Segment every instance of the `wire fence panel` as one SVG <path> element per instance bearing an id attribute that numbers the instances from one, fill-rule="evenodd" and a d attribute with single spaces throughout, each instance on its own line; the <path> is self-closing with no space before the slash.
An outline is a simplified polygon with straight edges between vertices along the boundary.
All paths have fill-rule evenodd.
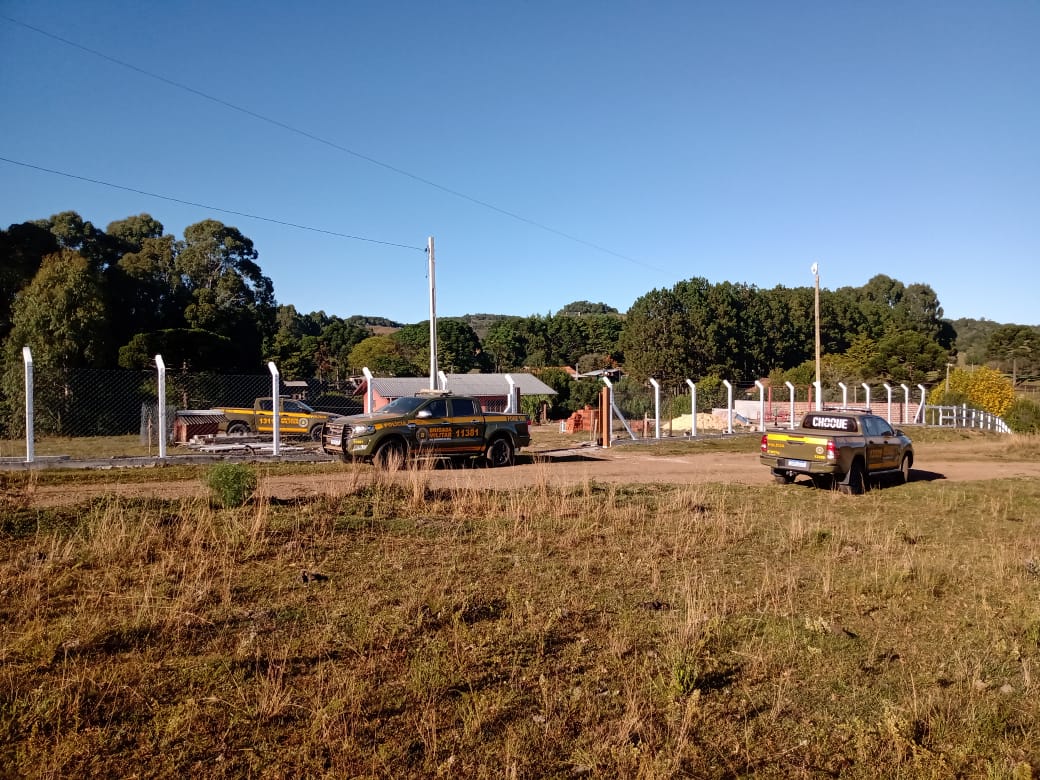
<path id="1" fill-rule="evenodd" d="M 159 371 L 76 369 L 36 366 L 32 372 L 34 455 L 97 458 L 157 455 L 161 438 L 173 445 L 197 445 L 201 435 L 242 442 L 245 435 L 269 442 L 273 436 L 272 403 L 273 380 L 269 373 L 245 375 L 171 370 L 165 371 L 165 421 L 159 421 Z M 796 402 L 792 411 L 789 388 L 778 388 L 706 378 L 696 383 L 696 418 L 691 417 L 693 401 L 688 384 L 669 391 L 623 378 L 613 383 L 613 437 L 641 439 L 689 435 L 695 424 L 698 434 L 755 429 L 763 425 L 787 425 L 810 408 L 814 402 L 809 387 L 795 387 Z M 308 416 L 307 408 L 332 415 L 358 414 L 363 410 L 357 379 L 311 379 L 287 381 L 279 378 L 278 393 L 285 407 L 280 439 L 316 439 L 325 418 Z M 908 400 L 906 390 L 881 386 L 857 395 L 855 388 L 824 388 L 823 401 L 828 406 L 866 407 L 900 425 L 915 421 L 922 405 Z M 0 458 L 28 457 L 25 384 L 5 378 L 5 393 L 0 399 Z M 964 408 L 934 411 L 931 407 L 923 423 L 1007 430 L 1002 421 Z M 237 439 L 227 436 L 230 416 L 236 416 Z M 188 417 L 200 436 L 191 434 Z"/>
<path id="2" fill-rule="evenodd" d="M 260 399 L 268 399 L 266 408 L 271 409 L 272 379 L 270 374 L 243 375 L 167 370 L 165 377 L 165 431 L 159 419 L 159 371 L 76 369 L 61 370 L 37 365 L 33 372 L 33 454 L 42 457 L 62 457 L 86 459 L 158 455 L 160 437 L 164 436 L 169 444 L 186 444 L 175 436 L 178 420 L 184 421 L 194 411 L 210 415 L 195 414 L 193 419 L 210 421 L 204 430 L 207 435 L 224 434 L 227 418 L 211 410 L 224 409 L 254 410 Z M 360 413 L 363 403 L 355 394 L 357 382 L 318 379 L 279 383 L 279 395 L 322 412 L 337 415 Z M 25 430 L 26 397 L 24 383 L 15 387 L 13 383 L 0 402 L 0 457 L 17 459 L 27 457 Z M 282 439 L 301 438 L 293 429 L 282 430 Z M 271 424 L 266 425 L 266 439 L 271 439 Z M 252 430 L 261 439 L 265 430 Z"/>

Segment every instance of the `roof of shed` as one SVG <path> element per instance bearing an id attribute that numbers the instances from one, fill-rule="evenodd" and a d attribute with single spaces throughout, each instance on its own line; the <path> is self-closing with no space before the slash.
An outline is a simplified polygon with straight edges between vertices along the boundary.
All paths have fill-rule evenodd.
<path id="1" fill-rule="evenodd" d="M 507 396 L 511 390 L 505 374 L 447 374 L 447 390 L 462 395 L 485 396 Z M 372 381 L 373 389 L 385 398 L 395 398 L 412 395 L 429 387 L 429 378 L 388 378 L 374 377 Z M 531 374 L 527 373 L 513 373 L 509 375 L 520 389 L 521 395 L 556 395 L 556 391 Z M 355 394 L 363 394 L 366 389 L 363 382 Z"/>

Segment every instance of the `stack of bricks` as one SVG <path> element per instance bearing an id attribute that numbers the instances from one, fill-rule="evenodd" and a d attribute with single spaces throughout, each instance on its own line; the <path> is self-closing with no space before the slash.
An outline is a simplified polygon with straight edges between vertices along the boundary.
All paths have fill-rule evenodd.
<path id="1" fill-rule="evenodd" d="M 584 431 L 591 431 L 595 414 L 594 410 L 590 406 L 586 405 L 583 410 L 579 410 L 573 413 L 565 422 L 565 432 L 570 433 L 574 433 Z"/>

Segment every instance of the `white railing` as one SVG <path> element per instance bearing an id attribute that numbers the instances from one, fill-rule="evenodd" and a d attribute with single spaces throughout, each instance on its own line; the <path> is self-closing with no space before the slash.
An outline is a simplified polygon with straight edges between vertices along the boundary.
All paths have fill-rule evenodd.
<path id="1" fill-rule="evenodd" d="M 1003 419 L 988 412 L 967 407 L 967 405 L 957 406 L 946 406 L 926 405 L 923 409 L 920 424 L 939 427 L 945 427 L 964 428 L 991 431 L 1002 433 L 1011 433 L 1010 429 Z"/>

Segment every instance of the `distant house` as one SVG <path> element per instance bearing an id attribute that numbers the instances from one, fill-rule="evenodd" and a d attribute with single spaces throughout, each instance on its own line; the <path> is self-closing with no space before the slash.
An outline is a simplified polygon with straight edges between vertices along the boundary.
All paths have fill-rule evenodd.
<path id="1" fill-rule="evenodd" d="M 301 380 L 290 380 L 288 381 L 283 381 L 282 385 L 288 395 L 295 400 L 306 400 L 309 390 L 308 382 Z"/>
<path id="2" fill-rule="evenodd" d="M 599 369 L 579 374 L 575 373 L 574 378 L 577 379 L 586 378 L 601 379 L 605 377 L 613 381 L 618 381 L 622 376 L 622 369 L 614 367 L 612 368 Z"/>
<path id="3" fill-rule="evenodd" d="M 478 399 L 484 411 L 504 411 L 508 406 L 510 386 L 505 374 L 467 374 L 444 374 L 447 381 L 444 389 L 462 395 L 472 396 Z M 371 380 L 372 386 L 373 409 L 377 410 L 396 398 L 415 395 L 419 391 L 429 387 L 429 378 L 382 378 L 376 377 Z M 519 389 L 522 396 L 536 395 L 541 396 L 557 395 L 556 391 L 531 374 L 527 373 L 514 373 L 508 375 Z M 355 396 L 365 396 L 367 405 L 368 383 L 365 379 L 357 388 Z"/>

